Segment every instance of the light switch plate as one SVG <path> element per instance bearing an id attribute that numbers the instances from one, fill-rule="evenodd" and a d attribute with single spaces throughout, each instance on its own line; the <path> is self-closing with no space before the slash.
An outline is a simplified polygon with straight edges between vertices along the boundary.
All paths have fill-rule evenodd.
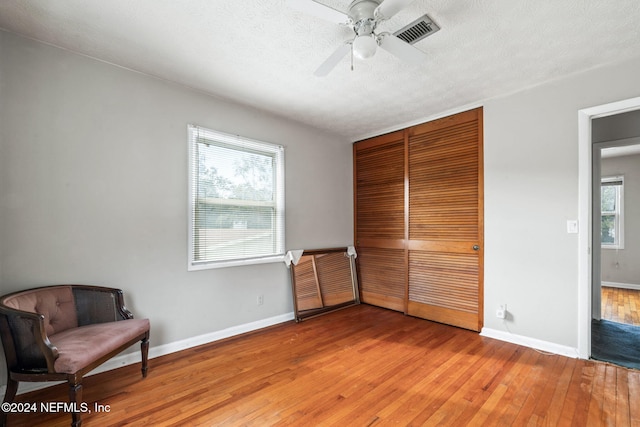
<path id="1" fill-rule="evenodd" d="M 578 232 L 578 221 L 576 220 L 567 220 L 567 233 L 572 234 L 577 234 Z"/>

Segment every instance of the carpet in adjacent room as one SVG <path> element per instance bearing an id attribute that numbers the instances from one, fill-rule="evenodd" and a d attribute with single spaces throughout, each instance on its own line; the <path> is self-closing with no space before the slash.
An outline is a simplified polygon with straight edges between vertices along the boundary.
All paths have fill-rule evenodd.
<path id="1" fill-rule="evenodd" d="M 640 326 L 635 326 L 604 320 L 594 320 L 592 322 L 592 358 L 598 360 L 612 363 L 630 368 L 640 369 Z"/>

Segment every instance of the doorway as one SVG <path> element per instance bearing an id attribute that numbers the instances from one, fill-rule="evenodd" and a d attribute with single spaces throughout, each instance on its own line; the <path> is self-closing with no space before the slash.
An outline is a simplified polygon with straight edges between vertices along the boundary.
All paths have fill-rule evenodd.
<path id="1" fill-rule="evenodd" d="M 593 267 L 592 285 L 593 291 L 591 358 L 633 368 L 640 368 L 640 267 L 637 262 L 640 256 L 640 152 L 640 110 L 593 120 L 593 165 L 592 182 L 593 198 L 592 229 Z M 633 133 L 639 135 L 615 140 L 621 132 L 623 137 Z"/>
<path id="2" fill-rule="evenodd" d="M 612 172 L 609 159 L 603 164 L 602 158 L 618 157 L 616 150 L 631 150 L 632 162 L 639 163 L 640 155 L 635 153 L 631 147 L 640 145 L 640 97 L 579 111 L 579 191 L 580 195 L 579 274 L 579 309 L 580 315 L 578 343 L 580 358 L 600 358 L 603 345 L 602 324 L 610 321 L 601 315 L 608 316 L 607 306 L 602 304 L 609 295 L 601 292 L 617 285 L 634 284 L 624 282 L 640 282 L 635 279 L 614 280 L 613 276 L 620 277 L 621 270 L 627 270 L 631 265 L 625 261 L 621 262 L 621 254 L 626 255 L 635 244 L 630 247 L 624 244 L 624 238 L 631 236 L 624 232 L 624 219 L 620 221 L 620 213 L 606 209 L 619 207 L 628 197 L 622 197 L 616 188 L 623 188 L 625 173 L 617 166 L 612 167 L 617 173 Z M 622 338 L 628 331 L 614 328 L 614 339 Z M 609 205 L 603 206 L 602 193 L 606 195 Z M 626 326 L 612 320 L 612 326 Z M 610 349 L 610 343 L 606 342 L 603 348 Z M 621 347 L 628 350 L 628 346 Z"/>

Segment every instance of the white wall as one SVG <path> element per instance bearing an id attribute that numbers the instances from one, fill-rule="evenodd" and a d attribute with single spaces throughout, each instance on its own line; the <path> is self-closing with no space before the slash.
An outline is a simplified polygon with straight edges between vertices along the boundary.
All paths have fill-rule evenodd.
<path id="1" fill-rule="evenodd" d="M 640 59 L 613 66 L 595 69 L 487 102 L 484 109 L 485 149 L 485 327 L 576 349 L 578 344 L 578 234 L 567 234 L 566 221 L 578 218 L 578 110 L 640 95 Z M 495 317 L 496 308 L 505 302 L 511 315 L 505 322 Z"/>
<path id="2" fill-rule="evenodd" d="M 0 36 L 0 294 L 35 286 L 62 283 L 88 283 L 123 288 L 129 308 L 138 317 L 151 318 L 153 347 L 289 313 L 293 310 L 288 271 L 283 263 L 187 272 L 187 123 L 192 123 L 230 133 L 282 144 L 286 147 L 286 240 L 288 249 L 346 246 L 353 243 L 353 221 L 351 145 L 340 138 L 252 109 L 243 107 L 173 84 L 2 32 Z M 0 359 L 0 384 L 4 384 L 4 361 Z M 257 294 L 264 294 L 264 306 L 256 305 Z"/>
<path id="3" fill-rule="evenodd" d="M 601 164 L 602 176 L 611 176 L 624 175 L 624 249 L 602 249 L 601 276 L 603 282 L 611 282 L 635 285 L 640 285 L 640 235 L 640 155 L 632 155 L 630 156 L 614 157 L 602 159 Z"/>

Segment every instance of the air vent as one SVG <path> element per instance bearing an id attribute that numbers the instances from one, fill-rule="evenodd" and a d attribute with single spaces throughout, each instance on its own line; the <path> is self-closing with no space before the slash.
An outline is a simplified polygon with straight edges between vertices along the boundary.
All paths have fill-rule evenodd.
<path id="1" fill-rule="evenodd" d="M 424 15 L 393 34 L 409 44 L 413 44 L 434 33 L 440 29 L 431 19 L 428 15 Z"/>

